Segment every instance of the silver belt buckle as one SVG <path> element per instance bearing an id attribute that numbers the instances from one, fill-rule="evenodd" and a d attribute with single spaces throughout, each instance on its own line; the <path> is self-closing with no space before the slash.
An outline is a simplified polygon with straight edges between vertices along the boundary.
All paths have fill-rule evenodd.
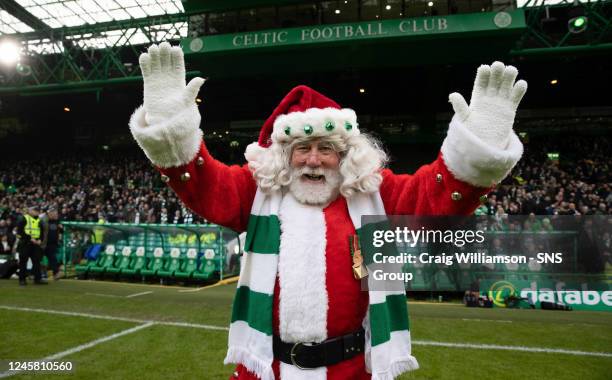
<path id="1" fill-rule="evenodd" d="M 307 345 L 301 342 L 298 342 L 293 345 L 290 352 L 290 357 L 291 363 L 299 369 L 304 370 L 310 370 L 315 368 L 313 367 L 304 367 L 300 366 L 296 361 L 295 358 L 297 354 L 295 351 L 298 346 L 303 345 Z"/>

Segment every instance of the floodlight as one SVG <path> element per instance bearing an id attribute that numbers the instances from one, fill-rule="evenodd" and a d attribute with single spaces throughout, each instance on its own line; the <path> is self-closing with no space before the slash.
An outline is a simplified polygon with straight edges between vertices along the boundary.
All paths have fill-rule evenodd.
<path id="1" fill-rule="evenodd" d="M 11 40 L 4 40 L 0 42 L 0 62 L 8 66 L 12 66 L 18 62 L 20 57 L 19 50 L 20 50 L 19 45 L 15 42 Z"/>

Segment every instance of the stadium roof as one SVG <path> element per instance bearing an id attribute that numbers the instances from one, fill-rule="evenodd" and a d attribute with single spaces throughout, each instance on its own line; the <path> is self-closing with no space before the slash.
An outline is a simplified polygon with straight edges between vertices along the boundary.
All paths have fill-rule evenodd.
<path id="1" fill-rule="evenodd" d="M 99 23 L 134 19 L 183 13 L 184 9 L 181 0 L 1 0 L 0 5 L 0 29 L 0 35 L 5 34 L 23 33 L 32 32 L 42 26 L 54 29 L 58 28 L 79 26 L 87 24 L 91 25 Z"/>
<path id="2" fill-rule="evenodd" d="M 29 26 L 12 15 L 4 10 L 0 9 L 0 34 L 8 34 L 29 32 L 34 30 Z"/>
<path id="3" fill-rule="evenodd" d="M 169 20 L 168 17 L 185 14 L 181 0 L 0 0 L 0 36 L 14 35 L 21 40 L 25 50 L 39 54 L 52 54 L 64 52 L 64 46 L 56 37 L 62 35 L 79 47 L 99 49 L 119 45 L 135 45 L 148 43 L 159 40 L 171 40 L 187 37 L 187 23 L 183 20 Z M 49 31 L 53 30 L 74 30 L 70 33 L 54 33 L 55 39 Z"/>

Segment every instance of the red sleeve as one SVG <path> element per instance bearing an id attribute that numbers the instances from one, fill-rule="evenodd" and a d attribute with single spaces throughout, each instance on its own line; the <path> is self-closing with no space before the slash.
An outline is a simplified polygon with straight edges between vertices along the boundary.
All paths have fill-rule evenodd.
<path id="1" fill-rule="evenodd" d="M 240 166 L 236 165 L 228 166 L 214 159 L 202 141 L 199 152 L 193 160 L 185 165 L 166 169 L 158 168 L 162 175 L 162 179 L 166 179 L 169 186 L 173 189 L 184 204 L 196 213 L 209 221 L 232 229 L 239 232 L 246 230 L 252 204 L 256 191 L 256 184 L 250 171 L 246 165 Z"/>
<path id="2" fill-rule="evenodd" d="M 491 190 L 487 188 L 477 187 L 456 179 L 448 169 L 440 153 L 435 161 L 418 169 L 413 175 L 398 175 L 387 169 L 383 170 L 383 180 L 380 190 L 386 213 L 390 215 L 468 215 L 474 212 L 481 202 L 486 200 L 485 195 Z"/>

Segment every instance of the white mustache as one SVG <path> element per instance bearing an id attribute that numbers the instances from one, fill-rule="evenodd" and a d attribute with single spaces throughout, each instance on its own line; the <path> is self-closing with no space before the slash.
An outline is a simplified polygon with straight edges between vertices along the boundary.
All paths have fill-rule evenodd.
<path id="1" fill-rule="evenodd" d="M 320 205 L 328 202 L 334 199 L 342 180 L 339 170 L 318 167 L 320 168 L 300 167 L 302 168 L 294 168 L 291 175 L 291 181 L 288 186 L 294 197 L 301 203 L 313 205 Z M 303 175 L 323 176 L 323 180 L 319 182 L 301 181 Z"/>
<path id="2" fill-rule="evenodd" d="M 297 177 L 304 175 L 304 174 L 313 175 L 317 175 L 326 176 L 326 170 L 322 168 L 317 168 L 304 167 L 297 169 L 295 173 Z"/>

